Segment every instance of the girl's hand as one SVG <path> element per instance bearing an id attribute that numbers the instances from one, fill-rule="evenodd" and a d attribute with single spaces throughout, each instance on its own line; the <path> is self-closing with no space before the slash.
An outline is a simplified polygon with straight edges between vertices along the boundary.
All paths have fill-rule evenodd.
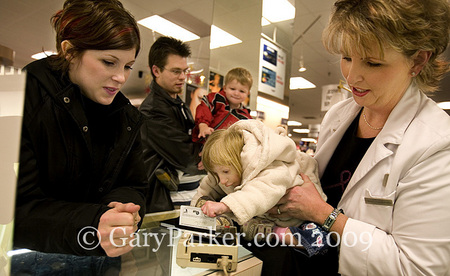
<path id="1" fill-rule="evenodd" d="M 215 217 L 224 213 L 229 212 L 231 211 L 229 207 L 223 203 L 219 202 L 207 201 L 201 208 L 204 214 L 210 217 Z"/>

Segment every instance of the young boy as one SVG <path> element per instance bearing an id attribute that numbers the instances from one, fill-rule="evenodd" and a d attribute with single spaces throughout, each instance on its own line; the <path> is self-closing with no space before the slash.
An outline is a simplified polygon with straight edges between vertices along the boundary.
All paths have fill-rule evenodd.
<path id="1" fill-rule="evenodd" d="M 205 138 L 209 135 L 216 129 L 223 129 L 227 128 L 239 120 L 251 119 L 250 110 L 243 105 L 249 94 L 253 82 L 252 77 L 249 71 L 243 68 L 233 68 L 225 75 L 225 83 L 223 89 L 216 93 L 211 93 L 204 97 L 201 103 L 196 110 L 195 123 L 196 125 L 193 130 L 193 141 L 203 143 Z"/>

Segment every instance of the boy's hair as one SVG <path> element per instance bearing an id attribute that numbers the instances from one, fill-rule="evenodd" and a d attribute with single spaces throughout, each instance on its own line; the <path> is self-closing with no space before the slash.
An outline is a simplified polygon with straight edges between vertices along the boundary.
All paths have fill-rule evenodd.
<path id="1" fill-rule="evenodd" d="M 202 151 L 202 162 L 205 169 L 208 172 L 215 175 L 213 168 L 215 165 L 230 166 L 234 168 L 238 173 L 240 178 L 242 175 L 242 167 L 240 154 L 244 145 L 244 140 L 242 131 L 235 128 L 231 128 L 227 129 L 220 129 L 216 130 L 207 138 Z"/>
<path id="2" fill-rule="evenodd" d="M 237 67 L 239 68 L 234 68 L 229 71 L 228 72 L 225 77 L 225 82 L 224 84 L 226 85 L 232 81 L 235 80 L 242 84 L 243 85 L 247 85 L 249 89 L 250 90 L 252 86 L 253 82 L 252 76 L 249 71 L 243 68 Z"/>
<path id="3" fill-rule="evenodd" d="M 170 55 L 177 55 L 187 59 L 191 54 L 190 45 L 180 40 L 170 37 L 165 36 L 161 36 L 153 43 L 150 49 L 148 59 L 150 70 L 153 78 L 156 78 L 151 68 L 155 65 L 162 70 L 164 70 L 164 66 L 166 66 L 168 57 Z"/>

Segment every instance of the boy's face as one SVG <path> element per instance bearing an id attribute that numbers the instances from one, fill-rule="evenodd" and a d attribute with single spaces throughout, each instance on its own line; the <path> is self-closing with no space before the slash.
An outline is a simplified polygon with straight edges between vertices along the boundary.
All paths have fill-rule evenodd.
<path id="1" fill-rule="evenodd" d="M 249 87 L 240 83 L 236 80 L 233 80 L 224 86 L 224 90 L 226 95 L 226 97 L 232 109 L 236 109 L 240 107 L 241 103 L 243 103 L 246 99 L 249 93 Z"/>
<path id="2" fill-rule="evenodd" d="M 235 187 L 240 185 L 241 183 L 241 178 L 240 178 L 238 173 L 235 168 L 231 166 L 219 165 L 214 165 L 213 168 L 213 172 L 218 176 L 220 183 L 221 184 L 227 187 L 231 187 L 229 186 Z"/>

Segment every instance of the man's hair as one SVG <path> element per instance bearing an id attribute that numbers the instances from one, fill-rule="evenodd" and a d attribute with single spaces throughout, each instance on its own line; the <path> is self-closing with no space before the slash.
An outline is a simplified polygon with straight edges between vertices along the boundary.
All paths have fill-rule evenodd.
<path id="1" fill-rule="evenodd" d="M 228 72 L 225 77 L 225 85 L 226 85 L 232 81 L 235 80 L 241 84 L 244 85 L 248 86 L 249 90 L 251 89 L 253 82 L 252 76 L 250 72 L 244 68 L 237 67 L 239 68 L 234 68 L 229 71 Z"/>
<path id="2" fill-rule="evenodd" d="M 229 166 L 235 168 L 241 178 L 243 170 L 240 155 L 244 145 L 243 131 L 236 128 L 231 128 L 227 129 L 221 129 L 215 130 L 212 134 L 208 136 L 202 151 L 202 162 L 206 171 L 215 175 L 213 171 L 213 167 L 218 165 L 221 166 Z"/>
<path id="3" fill-rule="evenodd" d="M 154 79 L 155 77 L 152 69 L 153 65 L 155 65 L 162 70 L 164 70 L 164 66 L 167 64 L 167 60 L 169 55 L 176 55 L 188 58 L 191 54 L 190 46 L 182 41 L 174 38 L 165 36 L 161 36 L 154 42 L 150 49 L 148 59 L 150 70 Z"/>

